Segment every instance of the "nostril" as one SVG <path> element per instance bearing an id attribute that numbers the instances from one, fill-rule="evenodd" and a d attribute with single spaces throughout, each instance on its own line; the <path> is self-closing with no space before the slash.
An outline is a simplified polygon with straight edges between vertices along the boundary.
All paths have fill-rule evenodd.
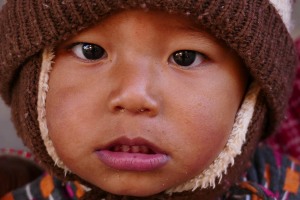
<path id="1" fill-rule="evenodd" d="M 140 109 L 136 109 L 135 112 L 133 109 L 133 112 L 138 113 L 145 113 L 150 112 L 150 109 L 146 108 L 138 108 Z M 117 106 L 113 109 L 117 112 L 125 112 L 126 109 L 123 107 L 121 106 Z"/>
<path id="2" fill-rule="evenodd" d="M 108 106 L 110 111 L 116 114 L 119 113 L 125 113 L 129 114 L 130 113 L 134 115 L 141 115 L 139 114 L 147 115 L 152 117 L 156 115 L 157 114 L 159 109 L 158 102 L 155 100 L 151 98 L 133 98 L 131 95 L 130 97 L 125 95 L 117 97 L 111 98 Z"/>
<path id="3" fill-rule="evenodd" d="M 116 106 L 114 110 L 118 112 L 125 112 L 125 108 L 121 106 Z"/>

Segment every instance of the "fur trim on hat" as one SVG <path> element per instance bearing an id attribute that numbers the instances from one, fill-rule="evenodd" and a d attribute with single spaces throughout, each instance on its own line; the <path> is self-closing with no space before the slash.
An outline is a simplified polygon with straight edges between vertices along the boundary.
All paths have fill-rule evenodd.
<path id="1" fill-rule="evenodd" d="M 65 170 L 65 175 L 69 170 L 63 163 L 59 158 L 53 145 L 52 141 L 49 136 L 46 118 L 46 98 L 49 87 L 48 85 L 49 77 L 50 72 L 51 72 L 54 55 L 52 49 L 45 49 L 43 53 L 43 59 L 42 63 L 40 76 L 39 81 L 39 86 L 37 107 L 38 113 L 38 119 L 41 135 L 48 153 L 53 160 L 55 164 L 56 165 L 61 168 Z"/>

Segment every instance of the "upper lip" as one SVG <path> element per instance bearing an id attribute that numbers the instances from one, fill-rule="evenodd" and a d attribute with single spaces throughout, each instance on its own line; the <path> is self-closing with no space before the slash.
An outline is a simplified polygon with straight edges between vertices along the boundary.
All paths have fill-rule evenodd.
<path id="1" fill-rule="evenodd" d="M 107 144 L 102 148 L 98 149 L 99 150 L 109 150 L 113 148 L 115 146 L 120 145 L 137 146 L 145 146 L 150 149 L 155 153 L 165 154 L 165 152 L 157 146 L 146 139 L 140 137 L 132 138 L 132 139 L 125 136 L 118 138 Z"/>

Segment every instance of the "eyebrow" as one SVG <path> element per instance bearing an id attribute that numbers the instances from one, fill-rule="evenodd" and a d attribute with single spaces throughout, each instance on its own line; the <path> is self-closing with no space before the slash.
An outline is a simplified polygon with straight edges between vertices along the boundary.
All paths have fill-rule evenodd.
<path id="1" fill-rule="evenodd" d="M 181 31 L 188 37 L 190 37 L 199 41 L 207 45 L 207 47 L 215 47 L 220 53 L 220 50 L 226 52 L 226 56 L 229 53 L 233 53 L 233 52 L 223 41 L 218 39 L 211 34 L 206 30 L 205 29 L 200 27 L 201 26 L 196 27 L 195 25 L 183 25 L 181 26 L 174 26 L 170 27 Z"/>
<path id="2" fill-rule="evenodd" d="M 219 49 L 227 49 L 227 45 L 213 36 L 207 31 L 204 29 L 200 27 L 199 28 L 192 25 L 188 26 L 185 25 L 181 26 L 171 26 L 170 28 L 178 30 L 183 34 L 188 37 L 192 39 L 194 39 L 208 46 L 215 47 Z"/>
<path id="3" fill-rule="evenodd" d="M 213 42 L 212 43 L 216 45 L 220 45 L 218 39 L 216 38 L 203 28 L 199 27 L 197 27 L 190 25 L 192 26 L 181 26 L 175 29 L 181 30 L 186 34 L 190 36 L 198 38 L 201 37 L 206 38 L 204 39 L 208 39 Z"/>

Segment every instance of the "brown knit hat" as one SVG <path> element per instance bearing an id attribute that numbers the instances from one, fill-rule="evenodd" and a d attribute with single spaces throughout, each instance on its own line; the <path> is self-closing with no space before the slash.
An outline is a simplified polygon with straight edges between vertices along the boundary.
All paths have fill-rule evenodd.
<path id="1" fill-rule="evenodd" d="M 102 19 L 119 10 L 134 8 L 162 10 L 171 13 L 185 14 L 193 19 L 218 39 L 224 42 L 240 56 L 255 82 L 261 90 L 257 99 L 246 137 L 246 142 L 243 146 L 242 153 L 235 157 L 235 165 L 228 168 L 228 172 L 214 190 L 210 189 L 194 192 L 194 198 L 198 199 L 205 193 L 206 199 L 211 194 L 225 189 L 238 178 L 246 166 L 246 162 L 264 131 L 266 136 L 272 132 L 281 119 L 291 87 L 296 61 L 296 56 L 292 40 L 289 34 L 285 17 L 278 13 L 282 1 L 256 0 L 247 1 L 233 0 L 188 0 L 184 1 L 176 0 L 132 0 L 122 1 L 100 0 L 96 1 L 78 0 L 22 0 L 16 1 L 10 0 L 4 6 L 0 14 L 0 33 L 2 37 L 0 43 L 0 92 L 6 103 L 12 107 L 13 119 L 19 135 L 23 138 L 24 142 L 50 171 L 63 178 L 65 170 L 54 164 L 55 160 L 48 153 L 41 135 L 37 107 L 39 88 L 39 82 L 44 50 L 49 47 L 53 47 L 62 41 L 74 35 L 83 29 L 97 23 Z M 180 193 L 176 195 L 180 199 L 193 199 L 185 193 Z M 69 179 L 79 178 L 72 174 L 68 174 Z"/>

